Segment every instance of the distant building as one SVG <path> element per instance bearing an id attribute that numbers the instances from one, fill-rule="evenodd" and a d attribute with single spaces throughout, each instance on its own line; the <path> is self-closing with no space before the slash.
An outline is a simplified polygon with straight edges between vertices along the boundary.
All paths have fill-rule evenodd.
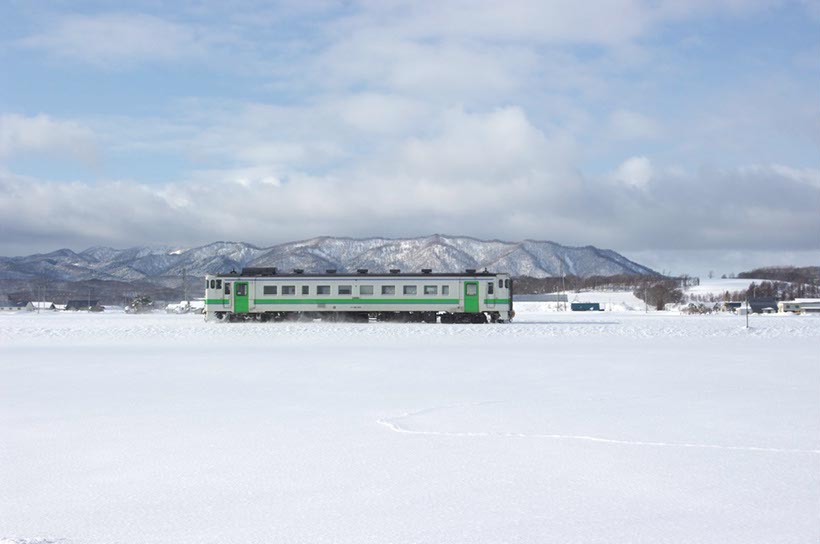
<path id="1" fill-rule="evenodd" d="M 6 301 L 4 302 L 0 302 L 0 311 L 34 311 L 34 305 L 30 302 L 16 302 Z"/>
<path id="2" fill-rule="evenodd" d="M 66 305 L 66 311 L 85 311 L 100 312 L 104 310 L 103 306 L 100 305 L 98 300 L 69 300 Z"/>
<path id="3" fill-rule="evenodd" d="M 570 304 L 571 311 L 601 311 L 600 304 L 596 302 L 582 303 L 574 302 Z"/>
<path id="4" fill-rule="evenodd" d="M 778 306 L 777 300 L 773 297 L 763 297 L 759 298 L 749 299 L 748 303 L 751 313 L 772 313 L 776 311 Z"/>
<path id="5" fill-rule="evenodd" d="M 820 313 L 820 299 L 797 299 L 790 301 L 782 301 L 778 303 L 777 308 L 778 313 L 796 313 L 800 314 L 811 313 Z"/>
<path id="6" fill-rule="evenodd" d="M 56 309 L 53 302 L 39 301 L 34 301 L 30 303 L 33 305 L 35 311 L 43 311 L 47 310 L 52 311 Z"/>

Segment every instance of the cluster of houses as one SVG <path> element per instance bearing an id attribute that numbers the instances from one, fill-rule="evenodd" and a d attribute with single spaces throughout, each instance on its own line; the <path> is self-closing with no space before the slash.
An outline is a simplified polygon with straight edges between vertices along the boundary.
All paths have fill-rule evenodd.
<path id="1" fill-rule="evenodd" d="M 83 311 L 100 312 L 104 311 L 104 307 L 96 300 L 82 299 L 84 300 L 70 300 L 65 304 L 58 304 L 48 301 L 12 301 L 0 302 L 0 311 L 15 311 L 19 312 L 26 311 L 30 312 L 39 311 Z"/>
<path id="2" fill-rule="evenodd" d="M 106 309 L 96 300 L 92 300 L 85 299 L 81 300 L 70 300 L 65 304 L 59 304 L 48 301 L 0 301 L 0 311 L 11 312 L 63 311 L 80 311 L 101 312 Z M 205 305 L 204 299 L 198 299 L 189 301 L 182 301 L 178 303 L 170 303 L 165 306 L 166 313 L 204 313 Z"/>

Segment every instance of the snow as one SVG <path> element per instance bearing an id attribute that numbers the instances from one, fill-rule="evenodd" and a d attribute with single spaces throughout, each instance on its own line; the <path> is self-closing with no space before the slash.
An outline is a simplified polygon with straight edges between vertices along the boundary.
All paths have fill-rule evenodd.
<path id="1" fill-rule="evenodd" d="M 746 291 L 753 282 L 759 284 L 764 281 L 772 281 L 759 279 L 715 278 L 711 279 L 701 278 L 700 285 L 688 287 L 686 290 L 686 295 L 722 295 L 726 292 Z"/>
<path id="2" fill-rule="evenodd" d="M 569 308 L 571 303 L 575 302 L 586 303 L 599 303 L 602 310 L 619 312 L 630 311 L 647 311 L 647 305 L 640 299 L 635 296 L 632 291 L 583 291 L 579 292 L 567 291 L 552 294 L 566 294 L 568 302 L 514 302 L 516 314 L 529 314 L 536 312 L 564 311 Z"/>
<path id="3" fill-rule="evenodd" d="M 195 314 L 27 313 L 0 315 L 0 543 L 413 542 L 608 542 L 790 543 L 817 542 L 820 535 L 820 316 L 750 316 L 751 329 L 736 315 L 684 316 L 658 312 L 554 312 L 526 302 L 511 325 L 468 325 L 280 323 L 211 324 Z"/>

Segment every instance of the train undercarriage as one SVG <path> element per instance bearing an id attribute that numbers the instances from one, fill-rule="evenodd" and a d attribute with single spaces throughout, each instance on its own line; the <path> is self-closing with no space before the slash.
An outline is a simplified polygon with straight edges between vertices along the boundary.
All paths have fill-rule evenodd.
<path id="1" fill-rule="evenodd" d="M 238 314 L 230 312 L 214 312 L 218 321 L 227 322 L 245 322 L 249 321 L 270 322 L 309 322 L 313 321 L 334 322 L 356 322 L 361 323 L 376 322 L 417 323 L 470 324 L 503 323 L 499 312 L 457 313 L 443 312 L 259 312 Z"/>

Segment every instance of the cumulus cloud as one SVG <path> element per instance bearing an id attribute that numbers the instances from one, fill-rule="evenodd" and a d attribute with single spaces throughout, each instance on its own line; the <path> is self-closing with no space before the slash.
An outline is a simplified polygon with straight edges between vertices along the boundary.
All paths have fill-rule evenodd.
<path id="1" fill-rule="evenodd" d="M 537 127 L 523 109 L 512 105 L 479 112 L 456 106 L 428 114 L 424 132 L 397 134 L 369 158 L 359 154 L 346 161 L 345 149 L 333 149 L 331 143 L 383 132 L 377 127 L 354 127 L 340 115 L 334 123 L 321 125 L 331 149 L 324 149 L 318 134 L 292 121 L 291 115 L 319 119 L 328 112 L 323 103 L 294 115 L 292 110 L 257 106 L 213 114 L 222 119 L 210 130 L 170 144 L 197 154 L 217 156 L 213 167 L 196 169 L 186 179 L 161 185 L 124 180 L 60 183 L 0 173 L 0 227 L 7 235 L 4 246 L 46 249 L 67 245 L 77 248 L 98 244 L 121 246 L 148 243 L 196 244 L 219 239 L 235 239 L 264 244 L 322 234 L 363 236 L 378 235 L 402 236 L 446 232 L 505 239 L 544 238 L 571 244 L 593 244 L 626 250 L 720 248 L 762 249 L 779 247 L 796 251 L 816 248 L 820 222 L 820 169 L 788 167 L 777 163 L 692 171 L 658 165 L 642 154 L 626 158 L 610 175 L 584 175 L 577 167 L 582 150 L 578 142 L 557 126 L 548 130 Z M 310 173 L 312 162 L 337 159 L 333 169 Z M 271 127 L 297 125 L 281 134 L 271 133 Z M 2 147 L 19 151 L 22 143 Z"/>
<path id="2" fill-rule="evenodd" d="M 510 179 L 485 177 L 483 168 L 497 163 L 478 161 L 471 171 L 455 149 L 436 155 L 446 180 L 413 170 L 415 158 L 398 155 L 393 169 L 350 171 L 344 177 L 293 175 L 283 178 L 272 170 L 211 171 L 197 180 L 156 186 L 126 181 L 64 184 L 0 175 L 0 228 L 10 235 L 4 241 L 6 248 L 25 242 L 29 248 L 47 249 L 67 245 L 77 248 L 98 244 L 121 246 L 148 243 L 195 244 L 221 239 L 235 239 L 264 244 L 322 234 L 368 236 L 373 234 L 399 236 L 447 232 L 506 239 L 545 238 L 572 244 L 590 243 L 625 250 L 645 248 L 763 250 L 774 247 L 796 251 L 816 249 L 820 222 L 817 206 L 820 188 L 773 165 L 669 175 L 658 173 L 659 178 L 637 193 L 607 181 L 578 175 L 568 183 L 553 166 L 541 162 L 529 148 L 545 149 L 547 138 L 527 141 L 525 126 L 517 157 L 528 157 L 526 164 L 498 163 Z M 428 151 L 438 144 L 447 147 L 445 132 L 421 143 Z M 820 171 L 807 172 L 808 180 L 816 179 Z M 484 129 L 500 121 L 485 120 Z M 544 190 L 554 185 L 562 187 L 557 191 Z"/>
<path id="3" fill-rule="evenodd" d="M 59 120 L 43 114 L 32 116 L 25 116 L 17 114 L 1 114 L 0 119 L 0 159 L 9 159 L 19 155 L 38 153 L 42 154 L 64 156 L 90 163 L 94 161 L 97 151 L 96 137 L 92 130 L 76 122 L 68 120 Z"/>

